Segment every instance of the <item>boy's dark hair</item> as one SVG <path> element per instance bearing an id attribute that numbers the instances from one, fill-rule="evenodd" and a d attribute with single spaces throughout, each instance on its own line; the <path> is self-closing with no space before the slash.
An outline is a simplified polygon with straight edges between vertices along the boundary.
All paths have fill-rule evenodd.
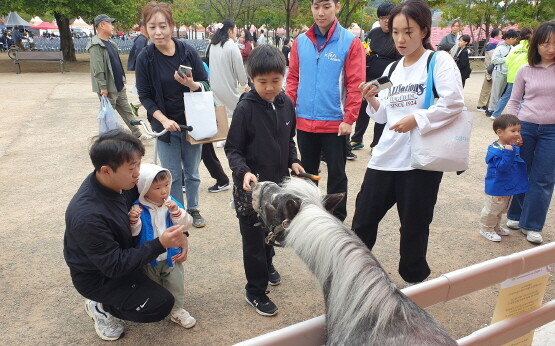
<path id="1" fill-rule="evenodd" d="M 108 165 L 114 172 L 123 164 L 132 160 L 133 156 L 138 155 L 142 157 L 145 153 L 145 149 L 140 140 L 130 133 L 122 130 L 111 130 L 93 138 L 93 142 L 90 148 L 89 153 L 92 162 L 96 172 L 99 172 L 102 166 Z"/>
<path id="2" fill-rule="evenodd" d="M 432 21 L 432 17 L 430 9 L 427 3 L 422 0 L 408 0 L 399 4 L 392 9 L 390 13 L 390 18 L 388 24 L 389 32 L 393 32 L 393 23 L 395 16 L 402 14 L 406 17 L 407 23 L 409 19 L 413 19 L 419 26 L 422 31 L 426 31 L 425 37 L 422 39 L 422 43 L 425 48 L 433 51 L 434 49 L 431 44 L 430 40 Z"/>
<path id="3" fill-rule="evenodd" d="M 460 39 L 468 44 L 468 42 L 469 44 L 471 39 L 469 35 L 462 35 L 460 38 Z"/>
<path id="4" fill-rule="evenodd" d="M 153 183 L 156 182 L 162 181 L 170 178 L 170 174 L 168 170 L 164 169 L 165 170 L 162 170 L 156 174 L 153 180 Z"/>
<path id="5" fill-rule="evenodd" d="M 539 53 L 539 44 L 546 43 L 549 41 L 551 36 L 555 34 L 555 20 L 551 20 L 543 23 L 539 26 L 533 34 L 529 44 L 528 57 L 528 64 L 533 67 L 534 67 L 540 63 L 542 58 Z"/>
<path id="6" fill-rule="evenodd" d="M 514 29 L 510 29 L 504 33 L 503 38 L 505 40 L 507 39 L 519 37 L 519 33 L 515 30 Z"/>
<path id="7" fill-rule="evenodd" d="M 325 2 L 330 1 L 330 0 L 312 0 L 311 3 L 312 4 L 317 4 L 321 2 Z M 336 4 L 340 1 L 338 0 L 331 0 L 332 1 Z"/>
<path id="8" fill-rule="evenodd" d="M 231 29 L 235 28 L 235 22 L 230 19 L 225 19 L 222 24 L 222 28 L 218 29 L 211 39 L 211 44 L 214 45 L 220 44 L 223 47 L 225 43 L 229 40 L 229 36 L 228 32 L 230 28 Z"/>
<path id="9" fill-rule="evenodd" d="M 283 42 L 283 45 L 288 45 L 290 41 L 290 38 L 285 38 Z"/>
<path id="10" fill-rule="evenodd" d="M 389 16 L 389 15 L 391 11 L 395 6 L 393 3 L 389 2 L 384 2 L 380 4 L 377 9 L 377 15 L 378 17 Z"/>
<path id="11" fill-rule="evenodd" d="M 285 71 L 286 63 L 284 55 L 277 48 L 272 45 L 261 45 L 253 49 L 247 61 L 247 73 L 252 80 L 257 76 L 274 72 L 284 75 Z"/>
<path id="12" fill-rule="evenodd" d="M 495 118 L 493 122 L 493 129 L 495 133 L 498 130 L 504 130 L 509 127 L 521 124 L 521 121 L 515 116 L 511 114 L 503 114 Z"/>

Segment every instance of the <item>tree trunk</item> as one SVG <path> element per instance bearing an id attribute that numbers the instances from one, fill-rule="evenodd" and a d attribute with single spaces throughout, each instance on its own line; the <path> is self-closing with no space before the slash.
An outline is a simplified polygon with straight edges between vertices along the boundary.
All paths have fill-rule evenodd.
<path id="1" fill-rule="evenodd" d="M 61 16 L 61 14 L 55 12 L 54 14 L 56 21 L 60 34 L 60 48 L 63 53 L 64 61 L 76 61 L 75 50 L 69 25 L 69 19 Z"/>

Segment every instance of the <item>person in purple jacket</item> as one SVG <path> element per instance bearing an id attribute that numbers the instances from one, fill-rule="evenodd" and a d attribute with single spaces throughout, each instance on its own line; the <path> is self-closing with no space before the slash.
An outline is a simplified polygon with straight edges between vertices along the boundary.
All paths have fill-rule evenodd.
<path id="1" fill-rule="evenodd" d="M 528 182 L 525 162 L 520 156 L 520 147 L 522 143 L 522 138 L 520 133 L 521 125 L 520 121 L 515 115 L 503 114 L 494 120 L 493 129 L 499 138 L 489 146 L 486 156 L 487 172 L 485 179 L 485 204 L 481 213 L 480 224 L 481 228 L 480 234 L 490 241 L 499 242 L 502 236 L 508 236 L 511 231 L 500 226 L 502 214 L 506 213 L 514 195 L 526 192 L 528 188 Z"/>

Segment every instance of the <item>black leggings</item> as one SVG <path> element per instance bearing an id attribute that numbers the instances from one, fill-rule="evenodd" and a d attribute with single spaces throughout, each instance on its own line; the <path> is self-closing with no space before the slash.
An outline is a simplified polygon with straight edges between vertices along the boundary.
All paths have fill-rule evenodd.
<path id="1" fill-rule="evenodd" d="M 396 204 L 401 225 L 399 273 L 404 280 L 411 283 L 420 282 L 427 278 L 431 272 L 426 259 L 429 231 L 429 226 L 433 219 L 433 213 L 443 172 L 418 170 L 400 171 L 381 171 L 368 168 L 366 172 L 362 186 L 356 200 L 355 212 L 352 224 L 352 229 L 368 247 L 371 251 L 376 241 L 379 223 L 391 207 Z"/>

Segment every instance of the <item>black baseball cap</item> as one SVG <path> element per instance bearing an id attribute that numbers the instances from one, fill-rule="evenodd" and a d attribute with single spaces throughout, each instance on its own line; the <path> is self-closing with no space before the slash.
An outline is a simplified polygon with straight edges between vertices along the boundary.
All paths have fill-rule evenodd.
<path id="1" fill-rule="evenodd" d="M 94 20 L 94 26 L 97 27 L 101 22 L 105 21 L 110 22 L 112 23 L 116 21 L 116 19 L 110 17 L 105 14 L 101 14 L 97 16 L 96 16 Z"/>

